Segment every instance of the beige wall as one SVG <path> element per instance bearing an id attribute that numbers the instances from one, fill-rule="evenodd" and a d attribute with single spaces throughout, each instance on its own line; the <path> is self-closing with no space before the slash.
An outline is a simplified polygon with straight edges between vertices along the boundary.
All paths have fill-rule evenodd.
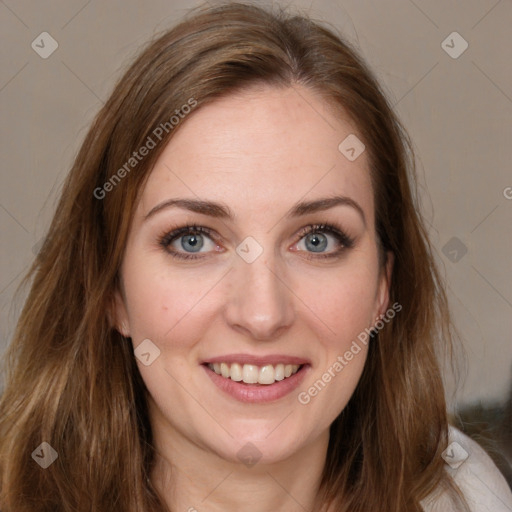
<path id="1" fill-rule="evenodd" d="M 431 225 L 431 235 L 448 280 L 451 305 L 467 351 L 468 376 L 458 397 L 465 402 L 480 399 L 503 400 L 510 382 L 512 363 L 512 244 L 511 227 L 512 188 L 512 69 L 509 61 L 512 48 L 512 3 L 504 1 L 360 1 L 300 1 L 290 2 L 331 23 L 359 47 L 384 84 L 415 142 L 426 217 Z M 1 327 L 0 351 L 10 339 L 21 301 L 12 304 L 14 291 L 33 256 L 33 250 L 49 223 L 62 181 L 90 121 L 107 96 L 119 71 L 147 38 L 171 25 L 193 2 L 171 0 L 135 1 L 51 1 L 7 0 L 0 4 L 0 25 L 3 36 L 0 96 L 2 115 L 2 156 L 0 286 Z M 456 30 L 470 46 L 457 58 L 453 58 L 442 48 L 442 42 Z M 51 50 L 51 40 L 36 37 L 46 31 L 58 42 L 58 49 L 45 60 L 30 46 L 34 39 L 40 53 Z M 448 38 L 445 44 L 452 53 L 461 51 L 463 40 Z M 458 261 L 451 261 L 461 256 L 463 246 L 468 252 Z"/>

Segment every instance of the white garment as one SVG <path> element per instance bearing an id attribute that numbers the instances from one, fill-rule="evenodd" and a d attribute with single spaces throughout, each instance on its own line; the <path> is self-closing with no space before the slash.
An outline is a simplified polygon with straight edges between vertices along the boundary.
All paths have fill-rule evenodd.
<path id="1" fill-rule="evenodd" d="M 443 458 L 448 461 L 445 465 L 447 471 L 452 477 L 464 495 L 471 512 L 512 512 L 512 492 L 505 479 L 490 457 L 480 445 L 457 429 L 450 427 L 449 434 L 449 444 Z M 425 512 L 458 512 L 454 507 L 445 493 L 441 494 L 429 497 L 422 502 Z"/>

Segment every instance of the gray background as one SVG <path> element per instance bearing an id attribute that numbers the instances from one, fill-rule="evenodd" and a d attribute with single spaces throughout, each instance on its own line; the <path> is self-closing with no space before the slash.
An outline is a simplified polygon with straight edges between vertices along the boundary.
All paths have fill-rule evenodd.
<path id="1" fill-rule="evenodd" d="M 510 385 L 512 362 L 512 239 L 510 230 L 512 206 L 511 142 L 512 86 L 511 50 L 512 2 L 506 0 L 432 1 L 393 0 L 373 2 L 357 0 L 303 1 L 289 2 L 322 20 L 327 20 L 351 41 L 355 43 L 379 77 L 413 139 L 417 155 L 424 214 L 430 226 L 431 237 L 449 285 L 448 291 L 454 318 L 464 343 L 463 375 L 457 393 L 447 371 L 448 396 L 451 403 L 504 403 Z M 23 297 L 14 300 L 14 293 L 50 221 L 62 183 L 91 120 L 109 94 L 116 78 L 146 40 L 171 25 L 197 2 L 174 1 L 48 1 L 8 0 L 0 2 L 1 52 L 0 106 L 2 113 L 2 185 L 0 199 L 1 246 L 0 259 L 0 354 L 10 340 Z M 58 42 L 58 49 L 44 60 L 30 45 L 34 41 L 49 51 L 49 39 L 39 34 L 46 31 Z M 445 51 L 460 52 L 462 40 L 448 36 L 456 30 L 470 46 L 455 59 Z"/>

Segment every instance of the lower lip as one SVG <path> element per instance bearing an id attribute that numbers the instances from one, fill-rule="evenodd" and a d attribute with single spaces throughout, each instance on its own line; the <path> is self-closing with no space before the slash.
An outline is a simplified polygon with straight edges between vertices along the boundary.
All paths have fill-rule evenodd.
<path id="1" fill-rule="evenodd" d="M 219 375 L 206 365 L 202 365 L 209 377 L 217 387 L 237 400 L 246 403 L 264 403 L 276 401 L 289 394 L 297 388 L 303 380 L 310 368 L 310 364 L 304 364 L 297 373 L 281 381 L 277 381 L 272 384 L 267 385 L 255 384 L 246 384 L 242 382 L 237 382 Z"/>

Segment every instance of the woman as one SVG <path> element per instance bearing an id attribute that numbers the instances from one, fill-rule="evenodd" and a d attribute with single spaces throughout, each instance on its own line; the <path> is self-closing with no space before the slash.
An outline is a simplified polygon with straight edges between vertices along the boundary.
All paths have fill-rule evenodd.
<path id="1" fill-rule="evenodd" d="M 252 5 L 228 4 L 199 10 L 148 46 L 128 70 L 93 123 L 68 178 L 46 241 L 31 270 L 31 289 L 10 350 L 10 373 L 0 406 L 1 502 L 3 511 L 163 511 L 266 510 L 359 511 L 481 510 L 495 498 L 511 501 L 501 476 L 475 444 L 448 426 L 437 351 L 449 347 L 450 331 L 446 300 L 409 179 L 414 161 L 407 137 L 370 71 L 349 45 L 308 19 L 271 13 Z M 464 452 L 491 476 L 497 487 L 476 498 L 466 490 L 480 481 L 467 469 Z"/>

